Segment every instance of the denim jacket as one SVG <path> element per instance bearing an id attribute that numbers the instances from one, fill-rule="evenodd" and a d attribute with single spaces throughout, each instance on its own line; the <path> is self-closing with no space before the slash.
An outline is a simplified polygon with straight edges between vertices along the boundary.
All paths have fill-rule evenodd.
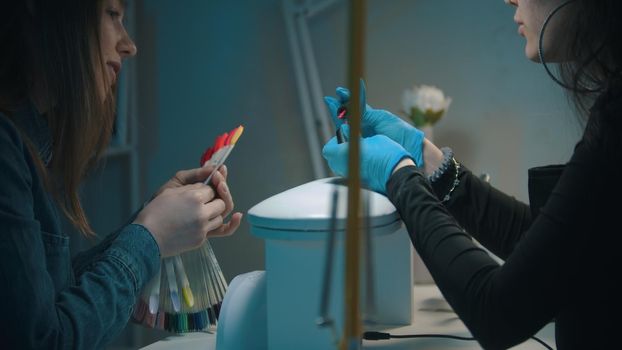
<path id="1" fill-rule="evenodd" d="M 45 119 L 37 113 L 31 104 L 12 114 L 12 119 L 0 113 L 0 348 L 31 349 L 99 349 L 111 342 L 127 323 L 141 289 L 159 269 L 160 255 L 157 244 L 146 227 L 134 224 L 126 225 L 106 238 L 100 244 L 81 254 L 72 263 L 69 250 L 69 238 L 61 229 L 58 209 L 54 200 L 44 187 L 25 142 L 26 136 L 45 162 L 51 155 L 50 136 Z"/>

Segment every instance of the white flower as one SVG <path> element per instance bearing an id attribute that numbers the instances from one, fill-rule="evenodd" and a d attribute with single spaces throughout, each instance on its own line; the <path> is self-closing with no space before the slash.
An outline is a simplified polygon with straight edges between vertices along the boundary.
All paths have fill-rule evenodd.
<path id="1" fill-rule="evenodd" d="M 402 101 L 404 110 L 409 116 L 413 108 L 417 108 L 424 113 L 433 113 L 446 112 L 451 104 L 451 98 L 445 96 L 443 91 L 433 86 L 423 85 L 419 86 L 415 86 L 411 89 L 404 90 Z"/>

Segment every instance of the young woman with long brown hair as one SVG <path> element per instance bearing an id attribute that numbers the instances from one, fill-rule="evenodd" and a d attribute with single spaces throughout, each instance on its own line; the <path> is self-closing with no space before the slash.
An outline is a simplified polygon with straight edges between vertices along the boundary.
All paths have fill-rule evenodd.
<path id="1" fill-rule="evenodd" d="M 233 201 L 226 182 L 226 167 L 213 177 L 212 187 L 203 184 L 211 169 L 201 168 L 181 171 L 163 186 L 149 203 L 126 225 L 71 262 L 68 247 L 68 237 L 61 229 L 59 214 L 63 213 L 84 235 L 93 235 L 78 196 L 78 185 L 100 158 L 110 139 L 114 121 L 114 86 L 124 60 L 136 54 L 137 49 L 123 26 L 124 4 L 121 0 L 60 1 L 29 0 L 5 2 L 0 11 L 0 184 L 0 346 L 21 349 L 53 349 L 58 348 L 89 349 L 100 348 L 109 343 L 128 321 L 140 290 L 158 270 L 161 257 L 171 256 L 200 246 L 207 237 L 232 234 L 240 224 L 241 213 L 234 213 L 228 223 L 222 222 L 233 210 Z"/>

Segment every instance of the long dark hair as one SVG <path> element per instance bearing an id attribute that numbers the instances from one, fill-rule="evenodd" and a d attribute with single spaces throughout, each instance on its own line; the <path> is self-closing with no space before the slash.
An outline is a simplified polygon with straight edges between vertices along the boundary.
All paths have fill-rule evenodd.
<path id="1" fill-rule="evenodd" d="M 618 0 L 574 0 L 571 5 L 572 9 L 570 13 L 567 37 L 571 38 L 567 48 L 568 52 L 567 57 L 571 57 L 572 61 L 560 64 L 560 76 L 569 93 L 572 100 L 580 111 L 587 115 L 595 100 L 600 99 L 604 103 L 616 98 L 622 81 L 622 22 L 620 18 L 622 14 L 622 2 Z"/>
<path id="2" fill-rule="evenodd" d="M 4 5 L 0 17 L 0 47 L 4 48 L 0 60 L 0 109 L 10 116 L 15 107 L 27 102 L 36 83 L 40 85 L 50 104 L 47 116 L 52 138 L 52 158 L 47 167 L 43 165 L 37 152 L 31 151 L 32 156 L 39 164 L 39 170 L 49 191 L 54 195 L 66 215 L 76 228 L 88 236 L 93 234 L 81 204 L 78 192 L 80 182 L 102 155 L 110 139 L 114 120 L 114 101 L 111 95 L 106 97 L 104 103 L 99 91 L 97 78 L 104 66 L 100 50 L 100 23 L 103 4 L 101 0 L 71 1 L 28 0 L 24 1 L 11 1 Z"/>

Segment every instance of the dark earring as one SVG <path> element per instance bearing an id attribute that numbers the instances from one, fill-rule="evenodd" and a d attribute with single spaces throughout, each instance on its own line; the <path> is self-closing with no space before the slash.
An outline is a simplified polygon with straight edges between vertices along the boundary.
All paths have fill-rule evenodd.
<path id="1" fill-rule="evenodd" d="M 539 36 L 538 49 L 538 53 L 541 64 L 544 66 L 545 70 L 552 80 L 553 80 L 559 85 L 571 91 L 575 91 L 575 88 L 569 86 L 564 83 L 554 76 L 547 64 L 544 58 L 543 41 L 545 30 L 548 25 L 550 21 L 557 12 L 569 4 L 576 0 L 568 0 L 552 10 L 543 23 L 540 32 Z M 582 87 L 578 92 L 591 93 L 598 92 L 602 89 L 591 89 L 586 87 Z"/>

